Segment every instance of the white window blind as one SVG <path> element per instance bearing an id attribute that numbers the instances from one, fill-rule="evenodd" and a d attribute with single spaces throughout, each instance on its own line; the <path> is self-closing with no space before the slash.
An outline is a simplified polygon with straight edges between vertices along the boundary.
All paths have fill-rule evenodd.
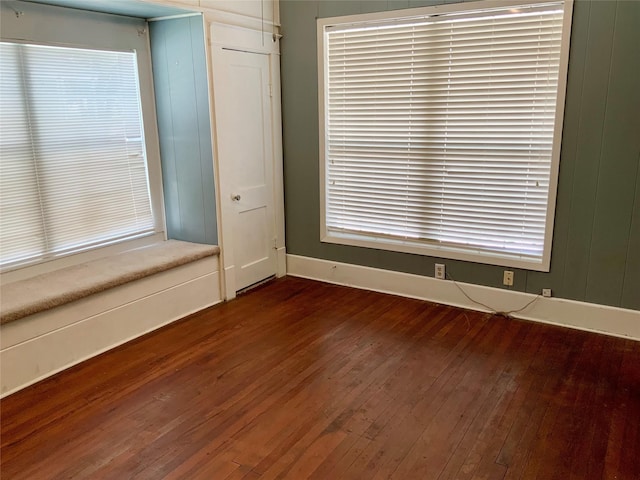
<path id="1" fill-rule="evenodd" d="M 323 29 L 324 86 L 322 99 L 324 112 L 323 164 L 325 173 L 324 200 L 326 241 L 348 242 L 364 238 L 377 247 L 394 249 L 398 244 L 437 249 L 439 256 L 448 256 L 447 251 L 477 256 L 469 259 L 493 263 L 492 258 L 510 259 L 534 266 L 542 263 L 550 233 L 548 209 L 553 213 L 555 194 L 552 165 L 559 141 L 555 142 L 562 43 L 564 1 L 551 3 L 467 10 L 430 16 L 332 24 L 329 19 Z"/>
<path id="2" fill-rule="evenodd" d="M 154 231 L 154 221 L 151 209 L 138 85 L 136 56 L 134 52 L 118 52 L 0 42 L 0 184 L 0 249 L 2 265 L 45 258 L 59 253 L 79 250 L 145 234 Z"/>

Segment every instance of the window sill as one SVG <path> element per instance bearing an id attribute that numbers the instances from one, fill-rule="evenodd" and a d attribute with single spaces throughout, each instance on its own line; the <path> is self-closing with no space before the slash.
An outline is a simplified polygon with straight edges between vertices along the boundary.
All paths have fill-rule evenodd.
<path id="1" fill-rule="evenodd" d="M 43 274 L 56 271 L 64 268 L 115 255 L 131 250 L 159 243 L 166 240 L 164 232 L 157 232 L 135 238 L 105 245 L 78 252 L 73 252 L 59 255 L 48 259 L 29 262 L 23 264 L 13 265 L 0 273 L 0 285 L 22 280 Z"/>
<path id="2" fill-rule="evenodd" d="M 465 261 L 490 265 L 545 272 L 549 272 L 550 258 L 545 258 L 541 260 L 533 259 L 518 255 L 501 255 L 477 250 L 457 248 L 448 246 L 436 246 L 417 242 L 393 240 L 386 238 L 368 237 L 363 235 L 347 234 L 337 234 L 333 232 L 322 237 L 321 242 L 326 243 L 369 248 L 388 251 L 421 255 L 444 259 L 460 260 Z"/>

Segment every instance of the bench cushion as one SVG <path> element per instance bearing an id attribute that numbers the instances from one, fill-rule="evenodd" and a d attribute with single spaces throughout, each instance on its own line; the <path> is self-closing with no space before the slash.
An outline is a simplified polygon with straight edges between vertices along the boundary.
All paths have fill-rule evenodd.
<path id="1" fill-rule="evenodd" d="M 0 324 L 9 322 L 86 297 L 93 294 L 203 258 L 219 254 L 219 247 L 172 240 L 144 247 L 35 276 L 31 278 L 5 284 L 1 287 Z"/>

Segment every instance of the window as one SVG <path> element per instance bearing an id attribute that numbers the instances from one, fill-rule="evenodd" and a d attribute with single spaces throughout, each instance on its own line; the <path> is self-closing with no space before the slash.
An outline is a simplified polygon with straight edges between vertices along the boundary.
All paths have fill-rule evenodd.
<path id="1" fill-rule="evenodd" d="M 496 2 L 476 2 L 406 11 L 363 15 L 318 20 L 319 82 L 322 241 L 548 271 L 554 214 L 572 2 L 568 0 L 531 4 Z"/>
<path id="2" fill-rule="evenodd" d="M 0 167 L 1 263 L 3 267 L 43 260 L 65 253 L 74 252 L 152 233 L 155 229 L 150 197 L 135 53 L 0 42 L 0 123 Z"/>

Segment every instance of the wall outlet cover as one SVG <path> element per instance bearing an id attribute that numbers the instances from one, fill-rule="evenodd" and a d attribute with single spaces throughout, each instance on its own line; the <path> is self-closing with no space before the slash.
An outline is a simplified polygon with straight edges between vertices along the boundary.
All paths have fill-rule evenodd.
<path id="1" fill-rule="evenodd" d="M 514 273 L 513 271 L 505 270 L 504 273 L 503 280 L 503 284 L 506 286 L 513 286 L 514 278 Z"/>

